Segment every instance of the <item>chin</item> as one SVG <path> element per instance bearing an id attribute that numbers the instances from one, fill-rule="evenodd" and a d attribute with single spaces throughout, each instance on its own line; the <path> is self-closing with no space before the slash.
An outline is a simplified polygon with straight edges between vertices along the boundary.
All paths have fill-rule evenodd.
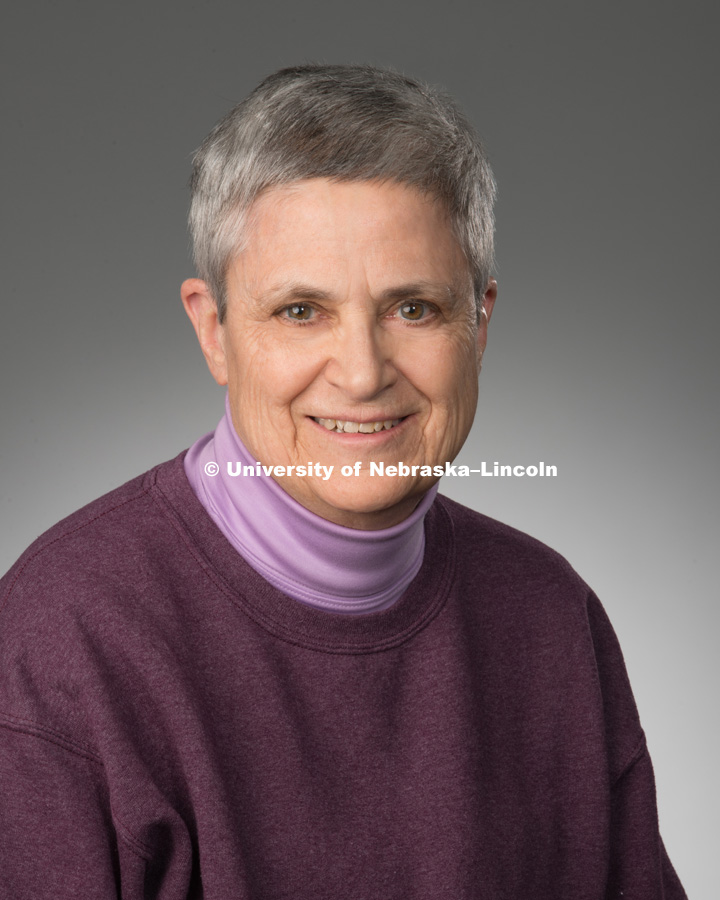
<path id="1" fill-rule="evenodd" d="M 343 492 L 320 497 L 317 505 L 308 507 L 323 517 L 340 524 L 365 530 L 389 527 L 402 521 L 410 515 L 422 497 L 433 484 L 429 484 L 420 488 L 416 486 L 410 491 L 406 490 L 399 492 L 378 492 L 372 490 L 372 486 L 368 485 L 366 490 L 358 491 L 353 497 Z M 381 475 L 377 480 L 383 480 Z"/>

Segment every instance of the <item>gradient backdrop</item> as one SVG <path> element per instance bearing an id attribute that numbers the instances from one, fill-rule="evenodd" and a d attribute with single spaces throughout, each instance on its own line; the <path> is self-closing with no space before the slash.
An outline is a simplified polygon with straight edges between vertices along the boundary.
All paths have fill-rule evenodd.
<path id="1" fill-rule="evenodd" d="M 180 450 L 217 423 L 224 393 L 211 380 L 180 304 L 177 286 L 191 273 L 185 228 L 190 155 L 218 118 L 267 74 L 280 66 L 313 60 L 386 64 L 445 87 L 458 98 L 486 140 L 500 186 L 498 217 L 499 301 L 492 321 L 475 428 L 462 454 L 462 462 L 551 463 L 559 468 L 558 479 L 447 480 L 442 489 L 456 499 L 528 531 L 562 552 L 600 595 L 620 636 L 656 767 L 662 828 L 669 851 L 693 900 L 717 897 L 718 785 L 718 478 L 718 101 L 717 5 L 710 2 L 409 2 L 212 2 L 27 2 L 6 10 L 2 27 L 3 235 L 1 350 L 2 570 L 39 534 L 70 511 Z"/>

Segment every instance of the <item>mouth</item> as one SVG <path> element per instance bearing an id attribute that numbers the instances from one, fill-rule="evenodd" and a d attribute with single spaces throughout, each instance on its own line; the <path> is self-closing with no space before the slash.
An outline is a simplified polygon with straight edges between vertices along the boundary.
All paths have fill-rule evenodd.
<path id="1" fill-rule="evenodd" d="M 357 433 L 368 434 L 391 430 L 401 423 L 405 417 L 372 421 L 368 422 L 361 422 L 331 418 L 310 417 L 317 423 L 327 430 L 336 433 L 346 433 L 353 434 Z"/>

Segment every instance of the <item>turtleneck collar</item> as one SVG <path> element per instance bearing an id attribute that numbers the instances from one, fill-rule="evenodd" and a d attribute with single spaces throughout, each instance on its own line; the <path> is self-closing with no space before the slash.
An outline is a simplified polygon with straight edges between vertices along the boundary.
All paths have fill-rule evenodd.
<path id="1" fill-rule="evenodd" d="M 407 519 L 393 527 L 374 531 L 362 531 L 341 526 L 315 515 L 296 501 L 271 477 L 263 474 L 233 476 L 228 473 L 227 462 L 255 467 L 256 462 L 235 432 L 226 396 L 226 412 L 215 431 L 202 437 L 189 449 L 184 462 L 187 477 L 197 497 L 226 538 L 256 571 L 282 592 L 306 604 L 335 612 L 364 613 L 387 609 L 400 597 L 420 569 L 424 552 L 424 518 L 437 493 L 437 485 L 430 490 Z M 210 462 L 219 466 L 216 476 L 206 474 Z"/>

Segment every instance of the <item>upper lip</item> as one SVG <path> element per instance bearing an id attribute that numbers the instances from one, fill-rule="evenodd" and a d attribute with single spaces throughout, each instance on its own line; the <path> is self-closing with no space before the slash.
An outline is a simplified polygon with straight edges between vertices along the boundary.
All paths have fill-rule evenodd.
<path id="1" fill-rule="evenodd" d="M 380 421 L 393 420 L 406 418 L 408 414 L 388 413 L 379 413 L 372 415 L 363 414 L 361 417 L 356 414 L 347 415 L 343 414 L 338 415 L 334 414 L 321 413 L 317 414 L 311 414 L 310 417 L 314 419 L 334 419 L 338 421 L 345 421 L 356 422 L 360 424 L 372 423 Z"/>

